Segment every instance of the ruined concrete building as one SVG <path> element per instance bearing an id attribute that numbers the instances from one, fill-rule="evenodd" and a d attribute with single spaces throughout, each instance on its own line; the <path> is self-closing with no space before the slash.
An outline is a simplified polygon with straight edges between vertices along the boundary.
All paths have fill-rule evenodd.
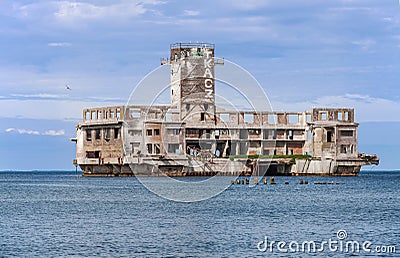
<path id="1" fill-rule="evenodd" d="M 77 125 L 76 136 L 76 158 L 74 164 L 79 165 L 84 175 L 109 176 L 153 175 L 186 176 L 235 175 L 314 175 L 353 176 L 358 174 L 362 165 L 378 164 L 379 160 L 376 155 L 360 154 L 358 148 L 358 124 L 354 120 L 354 108 L 314 108 L 310 111 L 296 112 L 279 112 L 231 111 L 217 107 L 215 101 L 214 65 L 222 61 L 214 59 L 214 45 L 206 43 L 180 43 L 171 45 L 169 59 L 162 61 L 162 65 L 169 65 L 171 70 L 171 105 L 144 106 L 132 105 L 83 109 L 83 121 Z"/>

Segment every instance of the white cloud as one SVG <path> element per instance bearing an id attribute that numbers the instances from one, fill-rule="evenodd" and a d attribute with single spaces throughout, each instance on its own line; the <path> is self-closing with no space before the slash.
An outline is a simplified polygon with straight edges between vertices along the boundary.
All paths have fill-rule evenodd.
<path id="1" fill-rule="evenodd" d="M 53 130 L 49 130 L 45 131 L 42 135 L 55 136 L 60 136 L 65 135 L 65 130 L 57 130 L 59 131 Z"/>
<path id="2" fill-rule="evenodd" d="M 71 46 L 71 43 L 67 42 L 51 42 L 47 44 L 50 47 L 67 47 Z"/>
<path id="3" fill-rule="evenodd" d="M 11 97 L 19 98 L 36 99 L 61 99 L 66 98 L 69 96 L 65 95 L 49 94 L 45 93 L 39 93 L 37 94 L 10 94 Z"/>
<path id="4" fill-rule="evenodd" d="M 191 10 L 184 10 L 184 11 L 183 15 L 186 16 L 197 16 L 201 13 L 199 11 Z"/>
<path id="5" fill-rule="evenodd" d="M 377 43 L 373 40 L 369 39 L 367 39 L 363 40 L 353 41 L 352 44 L 356 45 L 360 47 L 361 47 L 361 49 L 365 51 L 370 49 L 372 46 L 376 44 Z"/>
<path id="6" fill-rule="evenodd" d="M 232 6 L 237 9 L 244 10 L 253 10 L 261 8 L 269 5 L 270 3 L 270 1 L 264 0 L 248 0 L 244 1 L 233 1 L 225 2 L 229 5 L 227 6 Z"/>
<path id="7" fill-rule="evenodd" d="M 4 131 L 7 133 L 13 133 L 15 132 L 19 134 L 36 135 L 55 136 L 61 136 L 65 135 L 65 130 L 61 129 L 62 130 L 46 130 L 46 131 L 42 133 L 36 130 L 25 129 L 15 128 L 8 128 Z"/>
<path id="8" fill-rule="evenodd" d="M 68 1 L 57 2 L 57 9 L 53 14 L 56 19 L 60 21 L 72 22 L 74 23 L 78 20 L 86 20 L 113 19 L 117 19 L 130 18 L 139 16 L 151 10 L 145 6 L 150 5 L 156 5 L 161 3 L 160 1 L 146 0 L 144 1 L 127 1 L 119 2 L 108 5 L 98 5 L 89 3 Z"/>
<path id="9" fill-rule="evenodd" d="M 44 0 L 26 4 L 14 3 L 12 6 L 12 10 L 11 15 L 19 19 L 43 23 L 50 26 L 54 25 L 54 22 L 67 26 L 85 26 L 82 22 L 108 20 L 112 22 L 129 18 L 137 17 L 153 10 L 148 6 L 153 6 L 163 4 L 163 1 L 153 0 L 134 0 L 101 1 L 93 1 L 90 3 L 87 1 L 54 1 Z"/>
<path id="10" fill-rule="evenodd" d="M 34 135 L 38 135 L 41 133 L 38 131 L 34 130 L 18 129 L 17 130 L 19 134 L 22 134 Z"/>

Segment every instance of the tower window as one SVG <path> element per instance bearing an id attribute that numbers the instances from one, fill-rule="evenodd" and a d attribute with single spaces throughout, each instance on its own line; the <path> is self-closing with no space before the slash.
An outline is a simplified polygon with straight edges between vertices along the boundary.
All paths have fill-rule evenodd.
<path id="1" fill-rule="evenodd" d="M 327 133 L 327 142 L 332 142 L 332 133 L 333 132 L 329 131 Z"/>
<path id="2" fill-rule="evenodd" d="M 288 133 L 288 139 L 293 139 L 293 130 L 289 130 Z"/>
<path id="3" fill-rule="evenodd" d="M 91 141 L 92 139 L 92 130 L 88 129 L 86 131 L 86 139 L 87 141 Z"/>
<path id="4" fill-rule="evenodd" d="M 106 128 L 104 132 L 105 133 L 105 137 L 104 135 L 106 141 L 109 141 L 110 139 L 110 128 Z"/>
<path id="5" fill-rule="evenodd" d="M 200 115 L 200 119 L 201 121 L 205 121 L 205 113 L 201 113 Z"/>
<path id="6" fill-rule="evenodd" d="M 353 137 L 353 130 L 341 130 L 340 132 L 340 136 L 345 137 Z"/>
<path id="7" fill-rule="evenodd" d="M 114 139 L 118 139 L 119 137 L 119 128 L 114 128 Z"/>
<path id="8" fill-rule="evenodd" d="M 154 144 L 155 150 L 155 154 L 160 154 L 161 152 L 160 144 Z"/>
<path id="9" fill-rule="evenodd" d="M 147 144 L 147 150 L 149 154 L 152 154 L 153 152 L 152 144 Z"/>
<path id="10" fill-rule="evenodd" d="M 95 132 L 95 138 L 96 140 L 100 140 L 101 136 L 101 130 L 100 129 L 96 129 Z"/>

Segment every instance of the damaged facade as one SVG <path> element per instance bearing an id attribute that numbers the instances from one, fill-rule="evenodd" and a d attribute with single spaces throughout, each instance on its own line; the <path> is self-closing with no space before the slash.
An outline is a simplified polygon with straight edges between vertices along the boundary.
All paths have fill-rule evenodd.
<path id="1" fill-rule="evenodd" d="M 216 107 L 215 98 L 214 66 L 224 62 L 214 58 L 214 45 L 205 43 L 179 43 L 171 45 L 169 60 L 162 61 L 162 65 L 171 65 L 171 105 L 140 106 L 133 105 L 83 109 L 83 121 L 77 125 L 76 142 L 76 158 L 74 164 L 79 165 L 84 175 L 109 176 L 153 175 L 186 176 L 235 175 L 317 175 L 350 176 L 358 175 L 362 165 L 379 164 L 377 156 L 358 153 L 358 124 L 354 120 L 354 108 L 314 108 L 310 111 L 298 112 L 277 112 L 231 111 Z"/>

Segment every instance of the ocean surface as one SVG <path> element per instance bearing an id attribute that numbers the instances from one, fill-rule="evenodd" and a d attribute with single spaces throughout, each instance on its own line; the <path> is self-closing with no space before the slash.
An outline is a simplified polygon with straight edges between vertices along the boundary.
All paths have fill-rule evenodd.
<path id="1" fill-rule="evenodd" d="M 151 192 L 135 178 L 83 178 L 72 172 L 0 172 L 0 257 L 57 257 L 61 256 L 88 257 L 310 257 L 400 257 L 400 172 L 362 172 L 359 177 L 340 178 L 320 177 L 275 177 L 276 185 L 262 184 L 252 187 L 245 185 L 233 185 L 217 196 L 200 202 L 186 203 L 166 200 Z M 366 245 L 366 250 L 348 249 L 343 248 L 350 241 Z M 304 241 L 315 241 L 318 250 L 308 249 Z M 158 184 L 162 187 L 163 178 L 147 178 Z M 227 184 L 232 178 L 219 177 L 221 184 Z M 337 241 L 329 247 L 321 244 L 330 240 Z M 299 179 L 308 180 L 309 184 L 300 186 Z M 331 182 L 335 184 L 315 184 L 315 182 Z M 278 249 L 277 242 L 287 243 Z M 378 254 L 377 247 L 386 252 Z"/>

